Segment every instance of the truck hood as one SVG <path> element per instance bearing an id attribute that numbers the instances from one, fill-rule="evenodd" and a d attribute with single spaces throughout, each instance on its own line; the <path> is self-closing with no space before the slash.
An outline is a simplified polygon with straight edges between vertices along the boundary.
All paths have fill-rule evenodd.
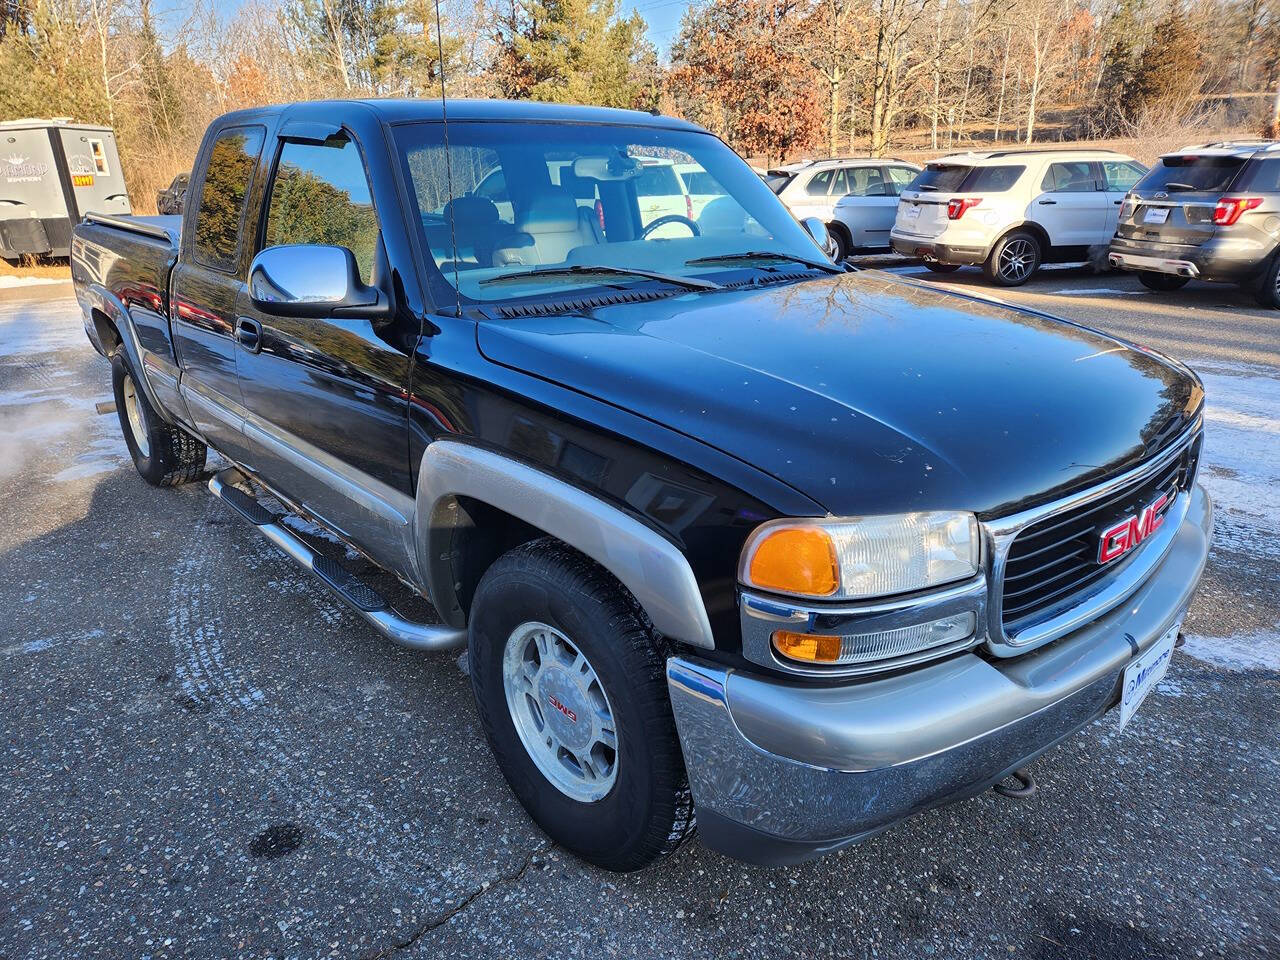
<path id="1" fill-rule="evenodd" d="M 610 403 L 702 441 L 771 474 L 838 516 L 948 507 L 994 517 L 1044 502 L 1128 468 L 1173 440 L 1197 416 L 1203 394 L 1198 380 L 1181 364 L 1087 328 L 985 299 L 943 292 L 918 282 L 871 270 L 804 282 L 600 307 L 577 313 L 481 322 L 476 336 L 486 358 Z"/>

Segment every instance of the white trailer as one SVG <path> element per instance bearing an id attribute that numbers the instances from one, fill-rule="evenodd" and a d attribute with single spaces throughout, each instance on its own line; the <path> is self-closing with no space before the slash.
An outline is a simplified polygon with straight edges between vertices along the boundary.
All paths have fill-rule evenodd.
<path id="1" fill-rule="evenodd" d="M 87 213 L 130 214 L 131 208 L 113 132 L 110 127 L 75 123 L 66 119 L 26 119 L 0 122 L 0 256 L 14 261 L 25 254 L 69 256 L 72 226 Z"/>

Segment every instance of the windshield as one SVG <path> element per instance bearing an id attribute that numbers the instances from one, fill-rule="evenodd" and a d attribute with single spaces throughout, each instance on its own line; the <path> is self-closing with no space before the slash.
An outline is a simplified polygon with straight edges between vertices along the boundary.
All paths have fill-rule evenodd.
<path id="1" fill-rule="evenodd" d="M 1243 158 L 1220 156 L 1182 156 L 1162 158 L 1133 189 L 1146 194 L 1157 192 L 1208 192 L 1215 193 L 1227 190 L 1244 163 Z"/>
<path id="2" fill-rule="evenodd" d="M 777 271 L 777 263 L 758 258 L 726 262 L 727 255 L 765 252 L 812 262 L 824 259 L 814 243 L 757 175 L 721 141 L 709 134 L 644 126 L 471 122 L 449 123 L 447 164 L 442 125 L 425 121 L 394 128 L 402 169 L 414 195 L 422 236 L 436 269 L 430 281 L 452 300 L 455 291 L 466 301 L 488 302 L 582 291 L 588 287 L 654 285 L 683 278 L 708 280 L 729 270 Z M 605 267 L 614 272 L 560 269 L 554 267 Z M 681 188 L 696 183 L 696 194 Z"/>

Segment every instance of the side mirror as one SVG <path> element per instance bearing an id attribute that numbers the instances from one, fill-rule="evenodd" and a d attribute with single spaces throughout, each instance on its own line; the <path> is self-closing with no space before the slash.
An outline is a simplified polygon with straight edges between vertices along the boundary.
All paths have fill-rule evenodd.
<path id="1" fill-rule="evenodd" d="M 340 316 L 380 317 L 390 314 L 387 298 L 377 289 L 362 282 L 354 255 L 348 248 L 336 246 L 300 244 L 270 247 L 261 251 L 253 260 L 249 274 L 249 295 L 255 307 L 267 314 L 311 317 Z"/>
<path id="2" fill-rule="evenodd" d="M 831 237 L 824 222 L 816 217 L 807 217 L 800 221 L 803 227 L 817 245 L 828 257 L 833 259 L 836 252 L 836 246 L 834 241 Z"/>

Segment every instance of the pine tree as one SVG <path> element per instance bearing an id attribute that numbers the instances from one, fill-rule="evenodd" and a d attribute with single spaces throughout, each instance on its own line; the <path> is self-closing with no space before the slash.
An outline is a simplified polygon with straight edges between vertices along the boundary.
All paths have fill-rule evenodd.
<path id="1" fill-rule="evenodd" d="M 1152 38 L 1143 51 L 1132 83 L 1132 97 L 1138 108 L 1150 108 L 1160 105 L 1182 106 L 1201 91 L 1201 40 L 1187 20 L 1179 4 L 1174 2 L 1165 16 L 1155 26 Z"/>

